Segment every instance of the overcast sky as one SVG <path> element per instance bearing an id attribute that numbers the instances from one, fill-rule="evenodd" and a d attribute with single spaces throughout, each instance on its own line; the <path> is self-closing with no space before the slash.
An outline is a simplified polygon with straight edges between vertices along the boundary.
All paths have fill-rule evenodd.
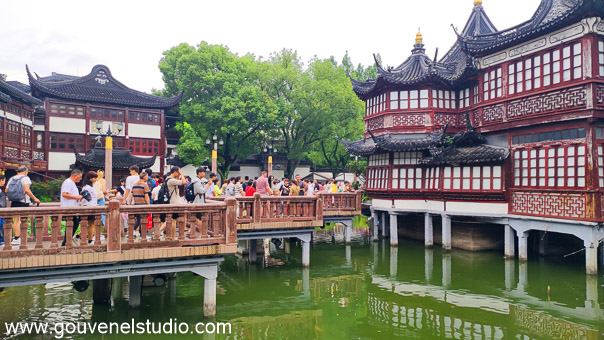
<path id="1" fill-rule="evenodd" d="M 462 30 L 473 8 L 473 0 L 412 0 L 331 1 L 327 0 L 293 1 L 283 0 L 259 1 L 150 1 L 108 0 L 100 1 L 20 0 L 1 3 L 2 18 L 0 26 L 0 73 L 8 74 L 8 79 L 27 82 L 25 64 L 29 64 L 31 70 L 42 76 L 55 72 L 76 75 L 86 75 L 95 64 L 106 64 L 117 79 L 133 89 L 148 92 L 153 88 L 163 88 L 163 82 L 158 67 L 162 52 L 182 42 L 196 45 L 202 40 L 210 43 L 227 45 L 231 50 L 241 55 L 249 52 L 266 58 L 271 52 L 287 48 L 296 49 L 305 62 L 315 55 L 323 59 L 333 56 L 340 61 L 347 50 L 354 63 L 372 64 L 372 53 L 381 53 L 384 65 L 397 66 L 409 56 L 418 27 L 421 28 L 428 55 L 432 57 L 437 46 L 441 58 L 454 42 L 455 37 L 451 24 Z M 538 7 L 540 0 L 484 0 L 483 6 L 496 27 L 501 30 L 529 19 Z"/>

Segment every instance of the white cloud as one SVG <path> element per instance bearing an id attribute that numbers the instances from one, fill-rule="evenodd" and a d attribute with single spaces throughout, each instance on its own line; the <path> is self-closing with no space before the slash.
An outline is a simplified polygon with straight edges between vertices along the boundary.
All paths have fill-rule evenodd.
<path id="1" fill-rule="evenodd" d="M 183 42 L 195 45 L 203 40 L 213 44 L 225 44 L 240 55 L 250 52 L 258 56 L 266 56 L 285 47 L 297 50 L 306 62 L 315 55 L 321 58 L 333 56 L 339 61 L 348 50 L 354 63 L 373 64 L 372 53 L 380 53 L 385 65 L 397 66 L 410 55 L 417 28 L 421 27 L 428 55 L 433 57 L 435 48 L 439 47 L 439 56 L 443 56 L 456 39 L 450 24 L 462 29 L 473 8 L 473 0 L 443 0 L 421 1 L 397 0 L 349 1 L 276 1 L 158 1 L 38 1 L 15 1 L 4 3 L 2 9 L 0 73 L 6 73 L 9 79 L 26 82 L 25 64 L 42 76 L 54 72 L 78 75 L 86 75 L 95 64 L 107 64 L 115 77 L 131 88 L 143 91 L 164 87 L 157 65 L 164 51 Z M 497 28 L 504 29 L 529 19 L 539 5 L 540 0 L 484 0 L 484 8 Z"/>

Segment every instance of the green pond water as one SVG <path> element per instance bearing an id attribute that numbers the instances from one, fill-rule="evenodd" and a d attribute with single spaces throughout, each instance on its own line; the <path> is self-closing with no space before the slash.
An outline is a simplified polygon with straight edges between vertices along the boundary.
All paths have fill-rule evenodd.
<path id="1" fill-rule="evenodd" d="M 217 281 L 217 322 L 231 322 L 231 335 L 71 335 L 64 338 L 87 339 L 159 338 L 174 339 L 382 339 L 400 338 L 433 339 L 443 338 L 468 339 L 604 339 L 604 298 L 602 275 L 586 277 L 581 259 L 556 257 L 530 260 L 526 264 L 503 259 L 502 252 L 470 252 L 455 249 L 447 254 L 436 248 L 426 250 L 421 242 L 402 240 L 397 249 L 391 247 L 384 241 L 372 243 L 366 228 L 358 227 L 353 229 L 353 245 L 343 245 L 343 228 L 316 231 L 311 249 L 311 268 L 301 268 L 301 246 L 292 242 L 288 253 L 283 247 L 276 250 L 272 244 L 269 257 L 258 254 L 258 263 L 250 265 L 242 255 L 227 256 L 221 265 Z M 114 280 L 112 306 L 92 305 L 92 287 L 82 293 L 76 292 L 69 283 L 14 287 L 0 291 L 0 338 L 5 337 L 5 322 L 120 322 L 141 321 L 164 322 L 172 318 L 193 325 L 203 320 L 203 279 L 190 273 L 180 273 L 164 287 L 147 287 L 143 288 L 142 307 L 138 310 L 128 309 L 128 285 L 125 279 Z M 45 339 L 53 336 L 20 335 L 11 337 L 15 339 Z"/>

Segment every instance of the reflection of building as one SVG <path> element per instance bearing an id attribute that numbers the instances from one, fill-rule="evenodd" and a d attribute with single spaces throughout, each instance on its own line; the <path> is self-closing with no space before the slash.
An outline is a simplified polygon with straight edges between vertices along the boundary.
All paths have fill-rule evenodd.
<path id="1" fill-rule="evenodd" d="M 46 160 L 41 153 L 41 145 L 33 131 L 34 114 L 42 114 L 40 109 L 36 110 L 36 107 L 42 104 L 42 101 L 32 96 L 28 93 L 28 89 L 17 82 L 8 82 L 4 79 L 0 77 L 0 170 L 9 170 L 8 175 L 12 175 L 17 168 L 21 165 L 26 165 L 37 171 L 42 171 L 46 170 Z"/>
<path id="2" fill-rule="evenodd" d="M 512 28 L 498 31 L 487 16 L 480 0 L 476 0 L 470 17 L 452 48 L 438 61 L 425 54 L 422 36 L 419 32 L 411 56 L 395 69 L 378 65 L 378 78 L 364 82 L 352 81 L 354 90 L 366 104 L 366 139 L 343 143 L 351 153 L 368 157 L 367 187 L 374 209 L 393 213 L 414 212 L 477 216 L 525 215 L 567 220 L 604 221 L 604 133 L 604 28 L 604 2 L 588 0 L 543 0 L 531 19 Z M 509 223 L 518 234 L 521 258 L 526 258 L 526 241 L 528 230 L 547 228 L 516 219 Z M 552 231 L 573 234 L 585 241 L 586 247 L 593 250 L 604 234 L 577 233 L 569 224 Z M 588 272 L 594 273 L 595 250 L 588 252 Z"/>
<path id="3" fill-rule="evenodd" d="M 129 151 L 135 156 L 158 156 L 151 168 L 156 172 L 161 172 L 164 160 L 165 144 L 164 126 L 165 122 L 165 111 L 178 105 L 181 97 L 163 98 L 130 89 L 115 79 L 108 68 L 102 65 L 96 65 L 87 76 L 79 77 L 53 73 L 50 77 L 39 77 L 28 72 L 32 94 L 43 99 L 46 116 L 35 123 L 36 138 L 43 140 L 42 150 L 48 162 L 48 172 L 64 174 L 76 160 L 74 150 L 78 153 L 84 153 L 93 148 L 95 144 L 95 138 L 99 133 L 96 128 L 98 121 L 103 125 L 103 133 L 109 129 L 115 132 L 118 124 L 122 123 L 125 128 L 114 137 L 113 142 L 116 149 L 121 148 Z"/>

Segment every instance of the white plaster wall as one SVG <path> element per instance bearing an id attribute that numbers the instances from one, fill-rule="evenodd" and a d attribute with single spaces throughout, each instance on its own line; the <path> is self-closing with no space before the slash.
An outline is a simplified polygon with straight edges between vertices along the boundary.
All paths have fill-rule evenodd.
<path id="1" fill-rule="evenodd" d="M 392 205 L 392 201 L 391 200 L 373 199 L 372 200 L 372 207 L 376 209 L 391 209 Z"/>
<path id="2" fill-rule="evenodd" d="M 12 113 L 6 112 L 5 115 L 6 119 L 16 122 L 21 123 L 21 117 L 18 116 Z"/>
<path id="3" fill-rule="evenodd" d="M 155 173 L 159 173 L 161 172 L 160 163 L 160 159 L 161 158 L 157 157 L 154 164 L 151 168 L 151 170 Z"/>
<path id="4" fill-rule="evenodd" d="M 146 125 L 142 124 L 128 123 L 128 136 L 131 137 L 142 138 L 161 139 L 161 133 L 160 126 L 156 125 Z"/>
<path id="5" fill-rule="evenodd" d="M 32 120 L 23 118 L 22 120 L 22 124 L 27 125 L 25 126 L 33 127 L 33 123 Z"/>
<path id="6" fill-rule="evenodd" d="M 86 119 L 69 118 L 55 117 L 49 117 L 49 132 L 58 132 L 73 133 L 84 134 L 86 131 Z"/>
<path id="7" fill-rule="evenodd" d="M 68 171 L 70 165 L 75 163 L 76 160 L 74 152 L 49 152 L 48 161 L 48 170 L 53 171 Z"/>
<path id="8" fill-rule="evenodd" d="M 295 175 L 300 175 L 301 178 L 303 178 L 307 176 L 311 173 L 310 168 L 310 166 L 300 166 L 293 171 L 292 176 L 293 177 L 295 177 Z"/>
<path id="9" fill-rule="evenodd" d="M 428 205 L 427 201 L 423 200 L 395 200 L 395 209 L 406 210 L 404 211 L 419 210 L 426 210 L 428 209 Z"/>
<path id="10" fill-rule="evenodd" d="M 35 125 L 34 127 L 34 131 L 44 132 L 45 130 L 45 126 L 43 125 Z"/>
<path id="11" fill-rule="evenodd" d="M 446 204 L 446 208 L 448 212 L 466 213 L 481 214 L 488 214 L 503 215 L 508 214 L 508 203 L 494 203 L 460 202 L 454 202 L 448 201 Z"/>

